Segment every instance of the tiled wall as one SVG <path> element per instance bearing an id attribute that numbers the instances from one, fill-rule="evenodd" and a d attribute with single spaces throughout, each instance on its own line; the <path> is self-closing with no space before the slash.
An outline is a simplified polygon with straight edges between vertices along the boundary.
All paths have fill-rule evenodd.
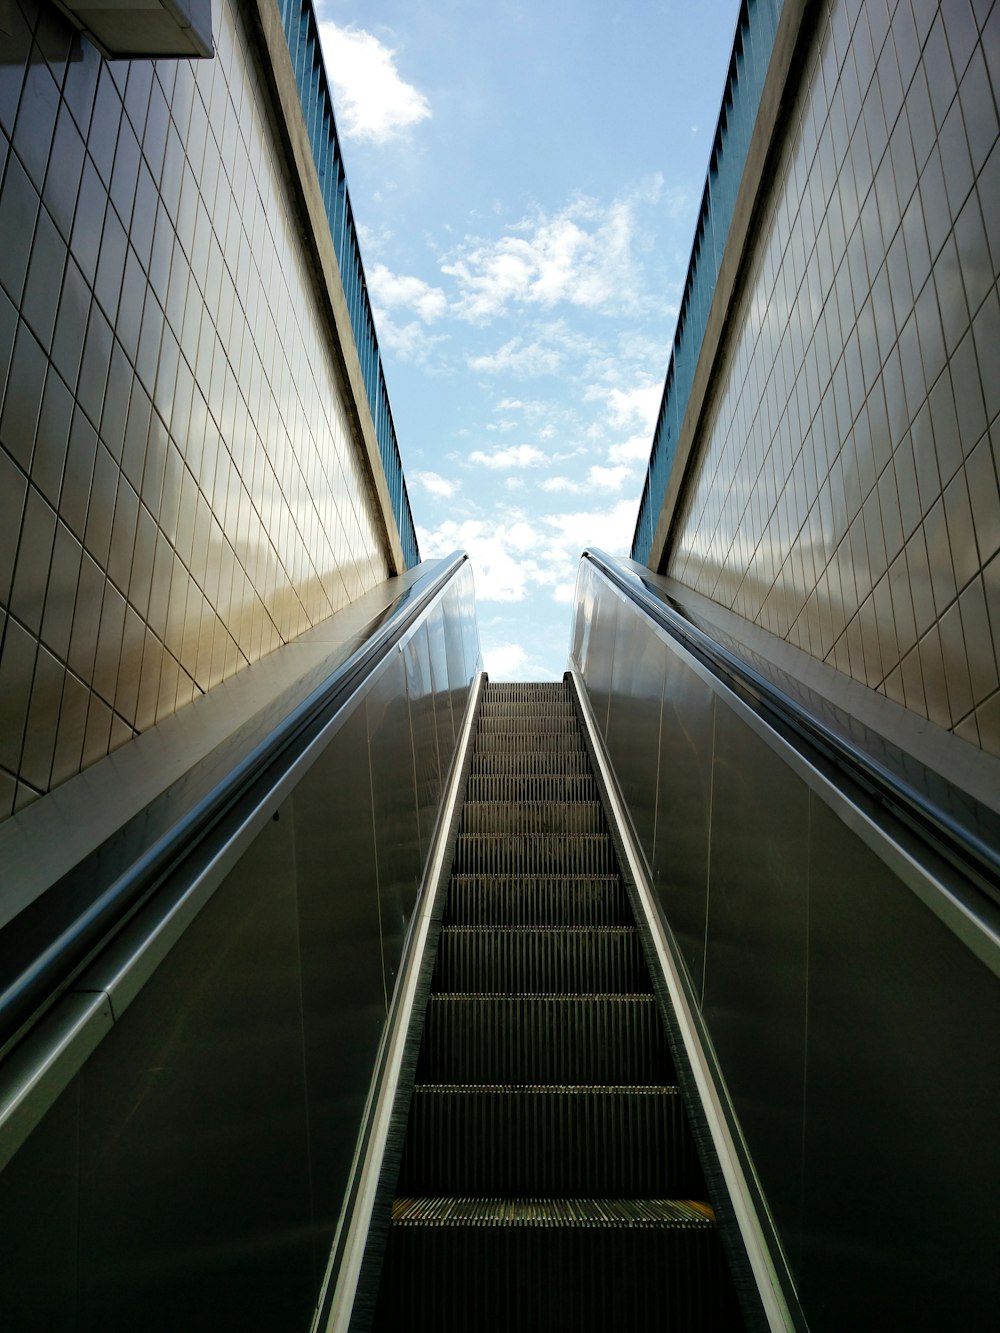
<path id="1" fill-rule="evenodd" d="M 345 408 L 260 77 L 234 0 L 215 5 L 217 57 L 210 61 L 103 62 L 46 0 L 10 0 L 11 34 L 0 38 L 0 818 L 50 789 L 257 658 L 335 611 L 388 575 L 385 550 Z"/>
<path id="2" fill-rule="evenodd" d="M 683 582 L 977 746 L 1000 755 L 1000 492 L 996 475 L 1000 458 L 1000 152 L 997 105 L 1000 88 L 1000 7 L 989 0 L 833 0 L 823 6 L 725 349 L 725 369 L 709 411 L 699 466 L 681 514 L 668 572 Z"/>

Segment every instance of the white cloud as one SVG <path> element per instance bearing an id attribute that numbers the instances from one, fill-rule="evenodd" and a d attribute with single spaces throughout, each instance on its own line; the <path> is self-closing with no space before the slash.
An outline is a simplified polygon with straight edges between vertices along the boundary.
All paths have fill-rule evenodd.
<path id="1" fill-rule="evenodd" d="M 627 480 L 633 476 L 633 469 L 623 465 L 609 466 L 594 465 L 588 469 L 585 479 L 579 482 L 564 476 L 556 476 L 544 479 L 540 484 L 540 490 L 552 493 L 564 493 L 583 494 L 591 492 L 615 492 L 620 490 Z"/>
<path id="2" fill-rule="evenodd" d="M 507 676 L 518 671 L 527 663 L 528 656 L 523 646 L 515 641 L 485 646 L 483 650 L 484 666 L 489 675 L 494 678 Z"/>
<path id="3" fill-rule="evenodd" d="M 549 465 L 551 461 L 549 457 L 535 446 L 528 444 L 511 446 L 488 453 L 481 450 L 473 451 L 469 456 L 469 462 L 493 470 L 501 470 Z"/>
<path id="4" fill-rule="evenodd" d="M 637 508 L 637 501 L 631 497 L 608 507 L 540 516 L 529 520 L 522 512 L 509 511 L 490 518 L 449 519 L 437 527 L 419 534 L 420 547 L 425 559 L 445 555 L 458 548 L 467 551 L 472 562 L 477 602 L 522 602 L 536 589 L 545 589 L 560 602 L 566 600 L 565 588 L 574 584 L 579 558 L 584 548 L 593 545 L 615 554 L 626 554 L 630 547 Z"/>
<path id="5" fill-rule="evenodd" d="M 447 479 L 432 471 L 414 472 L 414 479 L 420 486 L 431 494 L 443 498 L 451 498 L 460 488 L 460 481 Z"/>
<path id="6" fill-rule="evenodd" d="M 510 525 L 502 521 L 492 522 L 476 519 L 466 519 L 461 521 L 447 520 L 436 528 L 419 535 L 420 547 L 424 558 L 443 556 L 457 549 L 465 549 L 472 560 L 477 601 L 521 602 L 527 594 L 530 570 L 528 562 L 518 556 L 524 546 L 526 524 L 518 533 L 518 540 L 512 540 Z"/>
<path id="7" fill-rule="evenodd" d="M 604 399 L 610 424 L 616 430 L 639 428 L 648 434 L 650 441 L 661 402 L 663 389 L 662 382 L 648 381 L 625 389 L 615 386 L 590 385 L 585 393 L 586 400 Z"/>
<path id="8" fill-rule="evenodd" d="M 619 491 L 627 479 L 632 475 L 632 471 L 629 467 L 621 465 L 609 466 L 596 465 L 590 468 L 587 475 L 587 487 L 595 490 L 614 491 Z"/>
<path id="9" fill-rule="evenodd" d="M 436 346 L 448 341 L 448 334 L 431 335 L 428 331 L 426 325 L 419 320 L 412 320 L 402 324 L 395 324 L 388 315 L 384 313 L 378 318 L 377 325 L 380 345 L 385 350 L 392 350 L 401 360 L 418 363 L 425 362 L 429 351 Z"/>
<path id="10" fill-rule="evenodd" d="M 345 28 L 328 21 L 320 23 L 319 28 L 326 66 L 332 82 L 339 130 L 345 137 L 380 144 L 398 136 L 411 126 L 431 116 L 431 108 L 425 96 L 401 77 L 396 65 L 396 53 L 367 31 L 351 26 Z"/>
<path id="11" fill-rule="evenodd" d="M 647 464 L 652 446 L 652 431 L 635 434 L 628 439 L 612 446 L 608 450 L 608 460 L 613 463 L 620 463 L 639 462 Z"/>
<path id="12" fill-rule="evenodd" d="M 442 317 L 447 311 L 447 299 L 444 292 L 415 276 L 393 274 L 383 263 L 376 263 L 367 274 L 368 288 L 376 309 L 391 310 L 402 308 L 412 310 L 424 323 L 430 323 Z"/>
<path id="13" fill-rule="evenodd" d="M 654 177 L 632 193 L 605 206 L 590 198 L 579 196 L 554 215 L 539 211 L 514 226 L 498 239 L 469 238 L 441 269 L 456 279 L 459 289 L 458 312 L 470 321 L 483 322 L 518 304 L 551 307 L 561 302 L 591 309 L 621 309 L 636 304 L 640 287 L 634 253 L 638 233 L 637 206 L 655 199 L 662 187 L 662 177 Z"/>
<path id="14" fill-rule="evenodd" d="M 520 337 L 514 337 L 493 353 L 467 357 L 467 364 L 470 370 L 480 373 L 500 374 L 505 373 L 530 376 L 554 373 L 562 365 L 563 355 L 559 349 L 536 342 L 525 345 Z"/>
<path id="15" fill-rule="evenodd" d="M 631 546 L 638 506 L 638 498 L 629 498 L 617 502 L 610 509 L 548 515 L 543 521 L 553 532 L 553 540 L 558 542 L 567 550 L 574 550 L 578 556 L 586 546 L 597 546 L 612 554 L 627 554 Z"/>

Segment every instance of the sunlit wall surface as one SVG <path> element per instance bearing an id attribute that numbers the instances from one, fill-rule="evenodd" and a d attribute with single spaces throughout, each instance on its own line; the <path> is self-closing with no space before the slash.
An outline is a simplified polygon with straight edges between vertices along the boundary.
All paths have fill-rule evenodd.
<path id="1" fill-rule="evenodd" d="M 12 32 L 0 37 L 0 818 L 58 784 L 225 678 L 326 617 L 389 575 L 387 543 L 364 473 L 304 245 L 261 70 L 238 7 L 226 0 L 215 7 L 215 60 L 104 62 L 45 0 L 15 0 L 3 9 Z"/>
<path id="2" fill-rule="evenodd" d="M 1000 320 L 1000 153 L 995 96 L 1000 92 L 1000 9 L 991 3 L 833 0 L 821 7 L 783 134 L 778 160 L 724 347 L 724 369 L 710 403 L 697 469 L 680 512 L 668 573 L 967 741 L 1000 755 L 1000 501 L 997 480 Z"/>

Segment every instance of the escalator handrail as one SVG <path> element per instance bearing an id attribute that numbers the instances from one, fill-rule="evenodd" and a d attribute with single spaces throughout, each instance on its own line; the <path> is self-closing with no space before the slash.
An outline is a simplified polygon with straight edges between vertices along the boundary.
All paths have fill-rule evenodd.
<path id="1" fill-rule="evenodd" d="M 932 840 L 936 851 L 962 872 L 973 888 L 991 904 L 984 915 L 995 916 L 1000 878 L 1000 851 L 858 745 L 829 726 L 684 615 L 680 609 L 663 601 L 644 581 L 638 572 L 625 568 L 617 560 L 595 547 L 584 550 L 582 558 L 595 566 L 636 608 L 678 641 L 714 674 L 732 688 L 759 714 L 766 713 L 784 729 L 846 773 L 882 805 L 886 805 L 912 829 Z M 965 902 L 966 908 L 982 923 L 984 904 Z"/>
<path id="2" fill-rule="evenodd" d="M 107 943 L 141 903 L 146 903 L 206 839 L 241 807 L 277 786 L 310 742 L 349 703 L 363 683 L 380 666 L 468 560 L 466 552 L 454 551 L 404 590 L 388 611 L 376 618 L 374 631 L 211 787 L 119 872 L 94 884 L 92 899 L 60 928 L 57 924 L 51 939 L 13 975 L 0 978 L 0 1052 L 21 1037 Z M 60 886 L 70 885 L 77 890 L 90 862 L 99 860 L 99 847 L 46 890 L 43 899 L 58 902 Z M 9 952 L 17 937 L 18 917 L 4 930 L 2 943 Z M 144 811 L 133 817 L 142 821 Z"/>

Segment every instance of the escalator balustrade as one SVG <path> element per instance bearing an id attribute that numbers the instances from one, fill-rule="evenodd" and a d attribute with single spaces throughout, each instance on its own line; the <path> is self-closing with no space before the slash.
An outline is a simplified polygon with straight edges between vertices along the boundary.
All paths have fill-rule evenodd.
<path id="1" fill-rule="evenodd" d="M 713 1330 L 743 1328 L 638 933 L 566 683 L 486 685 L 425 1020 L 375 1320 L 377 1330 Z"/>

